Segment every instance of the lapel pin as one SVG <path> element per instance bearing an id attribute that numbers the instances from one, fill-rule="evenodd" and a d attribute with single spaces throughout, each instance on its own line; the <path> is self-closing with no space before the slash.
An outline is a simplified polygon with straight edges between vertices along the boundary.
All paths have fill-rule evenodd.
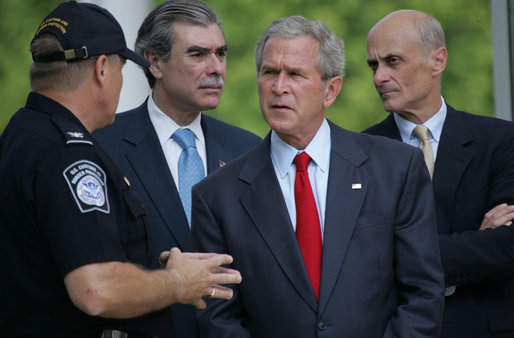
<path id="1" fill-rule="evenodd" d="M 360 183 L 353 183 L 351 187 L 353 191 L 354 190 L 358 190 L 362 189 L 362 184 Z"/>
<path id="2" fill-rule="evenodd" d="M 219 166 L 220 168 L 226 165 L 226 163 L 224 161 L 220 160 L 219 161 Z"/>
<path id="3" fill-rule="evenodd" d="M 130 183 L 127 177 L 124 176 L 124 180 L 128 187 L 129 186 L 130 188 Z"/>

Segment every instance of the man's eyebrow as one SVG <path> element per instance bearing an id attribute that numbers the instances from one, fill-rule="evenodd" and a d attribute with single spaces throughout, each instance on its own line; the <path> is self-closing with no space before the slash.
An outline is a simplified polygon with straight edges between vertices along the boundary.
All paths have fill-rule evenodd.
<path id="1" fill-rule="evenodd" d="M 292 72 L 300 74 L 305 72 L 304 71 L 302 67 L 301 69 L 301 66 L 285 66 L 285 70 L 290 73 Z"/>
<path id="2" fill-rule="evenodd" d="M 267 64 L 262 64 L 260 68 L 262 69 L 260 70 L 276 70 L 277 68 L 276 66 Z"/>
<path id="3" fill-rule="evenodd" d="M 382 57 L 379 56 L 378 59 L 381 60 L 389 60 L 394 57 L 399 57 L 397 58 L 403 59 L 402 57 L 395 53 L 388 53 L 388 54 Z M 377 58 L 373 57 L 368 59 L 367 58 L 367 63 L 369 64 L 373 63 L 377 63 L 378 62 Z"/>
<path id="4" fill-rule="evenodd" d="M 200 46 L 192 46 L 187 49 L 188 54 L 189 53 L 205 53 L 209 51 L 211 49 L 209 48 L 202 47 Z"/>
<path id="5" fill-rule="evenodd" d="M 378 63 L 376 59 L 372 58 L 368 59 L 367 60 L 367 64 L 370 65 Z"/>
<path id="6" fill-rule="evenodd" d="M 187 49 L 187 53 L 206 53 L 212 50 L 210 48 L 198 46 L 194 45 L 196 46 L 192 46 Z M 222 51 L 226 51 L 228 50 L 228 46 L 226 45 L 225 45 L 218 47 L 216 50 L 217 52 Z"/>
<path id="7" fill-rule="evenodd" d="M 390 59 L 394 57 L 400 58 L 403 59 L 403 57 L 399 55 L 401 54 L 399 54 L 394 52 L 390 53 L 389 53 L 380 59 L 386 60 Z"/>

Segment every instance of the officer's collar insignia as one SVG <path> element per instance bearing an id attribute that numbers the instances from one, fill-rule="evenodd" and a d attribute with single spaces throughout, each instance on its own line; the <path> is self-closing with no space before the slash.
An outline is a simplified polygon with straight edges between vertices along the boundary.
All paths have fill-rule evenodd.
<path id="1" fill-rule="evenodd" d="M 63 135 L 66 141 L 66 145 L 79 144 L 87 144 L 92 146 L 93 142 L 91 136 L 87 133 L 79 131 L 72 131 L 77 129 L 78 127 L 76 122 L 71 121 L 71 120 L 54 115 L 52 119 L 54 123 L 59 129 Z"/>
<path id="2" fill-rule="evenodd" d="M 107 190 L 105 173 L 96 163 L 86 160 L 80 160 L 68 166 L 63 172 L 63 175 L 71 191 L 71 193 L 77 204 L 80 211 L 84 213 L 96 210 L 109 214 L 110 212 Z"/>
<path id="3" fill-rule="evenodd" d="M 84 134 L 81 132 L 67 132 L 67 134 L 74 138 L 84 138 Z"/>

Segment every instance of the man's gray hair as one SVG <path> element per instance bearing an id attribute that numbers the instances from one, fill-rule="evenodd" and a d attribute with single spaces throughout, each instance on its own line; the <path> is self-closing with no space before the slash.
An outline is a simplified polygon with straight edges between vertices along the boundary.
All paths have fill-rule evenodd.
<path id="1" fill-rule="evenodd" d="M 29 76 L 30 83 L 32 91 L 43 91 L 47 90 L 56 91 L 74 91 L 86 81 L 88 75 L 95 66 L 98 57 L 70 61 L 34 62 L 31 66 Z M 34 56 L 47 55 L 56 52 L 60 52 L 64 51 L 61 43 L 58 38 L 50 34 L 43 34 L 30 44 L 30 51 Z M 111 54 L 107 56 L 109 63 L 116 64 L 121 61 L 121 57 L 117 54 Z"/>
<path id="2" fill-rule="evenodd" d="M 444 31 L 439 21 L 433 17 L 429 15 L 424 15 L 415 19 L 414 20 L 414 26 L 417 30 L 423 50 L 424 55 L 426 56 L 433 50 L 435 50 L 441 47 L 446 47 Z"/>
<path id="3" fill-rule="evenodd" d="M 318 20 L 309 20 L 301 16 L 289 16 L 291 17 L 280 18 L 276 20 L 262 33 L 257 44 L 255 54 L 255 61 L 258 74 L 262 65 L 262 53 L 264 46 L 269 39 L 273 37 L 292 38 L 306 35 L 311 36 L 319 42 L 319 49 L 316 64 L 322 78 L 325 82 L 331 78 L 337 76 L 343 76 L 345 63 L 344 46 L 344 42 L 335 34 L 328 29 L 324 23 Z"/>
<path id="4" fill-rule="evenodd" d="M 147 15 L 139 29 L 135 44 L 135 52 L 143 56 L 145 51 L 149 51 L 155 54 L 165 62 L 169 60 L 171 49 L 176 39 L 171 28 L 172 24 L 176 22 L 188 23 L 193 25 L 206 27 L 212 24 L 217 24 L 223 32 L 219 18 L 210 7 L 200 0 L 169 0 L 159 5 Z M 155 79 L 148 68 L 143 69 L 151 87 L 153 88 Z"/>

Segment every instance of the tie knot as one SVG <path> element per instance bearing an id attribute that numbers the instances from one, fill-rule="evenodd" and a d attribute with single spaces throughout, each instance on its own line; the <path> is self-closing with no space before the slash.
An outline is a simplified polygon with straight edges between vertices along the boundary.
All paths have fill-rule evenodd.
<path id="1" fill-rule="evenodd" d="M 297 171 L 306 171 L 308 165 L 311 160 L 310 156 L 305 152 L 303 152 L 301 153 L 296 155 L 294 159 L 294 162 L 297 168 Z"/>
<path id="2" fill-rule="evenodd" d="M 185 149 L 189 147 L 193 147 L 196 148 L 195 137 L 194 133 L 189 129 L 178 129 L 173 133 L 172 138 L 178 143 Z"/>
<path id="3" fill-rule="evenodd" d="M 429 139 L 428 134 L 428 129 L 427 127 L 422 125 L 419 125 L 414 128 L 413 132 L 421 141 L 425 141 Z"/>

